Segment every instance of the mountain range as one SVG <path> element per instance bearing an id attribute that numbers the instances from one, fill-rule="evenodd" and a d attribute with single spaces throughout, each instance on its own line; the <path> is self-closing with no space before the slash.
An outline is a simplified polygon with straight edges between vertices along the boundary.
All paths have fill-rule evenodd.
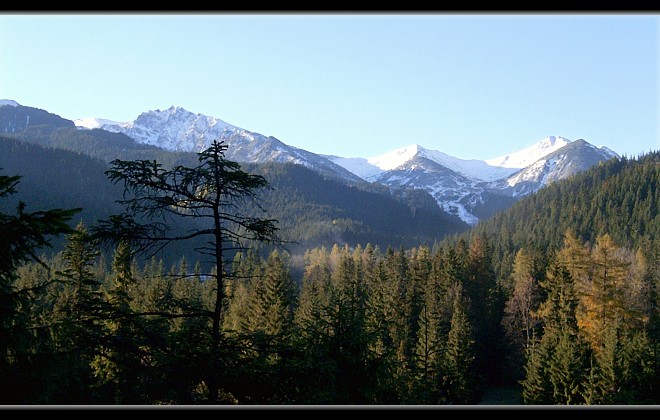
<path id="1" fill-rule="evenodd" d="M 228 146 L 226 158 L 243 163 L 287 162 L 304 166 L 328 178 L 351 184 L 363 182 L 374 183 L 391 188 L 413 188 L 429 193 L 444 211 L 459 218 L 469 225 L 474 225 L 480 220 L 508 207 L 521 198 L 549 184 L 585 170 L 598 163 L 619 155 L 605 146 L 597 147 L 582 139 L 572 140 L 559 136 L 548 136 L 519 151 L 487 160 L 461 159 L 414 143 L 375 157 L 355 158 L 318 154 L 288 145 L 279 139 L 234 126 L 216 117 L 191 112 L 181 107 L 173 106 L 165 110 L 152 110 L 141 113 L 134 121 L 121 122 L 100 118 L 69 120 L 36 108 L 23 106 L 12 100 L 0 100 L 0 109 L 9 106 L 13 112 L 0 113 L 0 133 L 14 133 L 30 129 L 35 130 L 46 122 L 63 127 L 76 127 L 80 130 L 99 129 L 109 133 L 122 134 L 143 145 L 174 152 L 197 152 L 203 150 L 215 139 L 225 141 Z"/>
<path id="2" fill-rule="evenodd" d="M 234 126 L 218 118 L 188 111 L 181 107 L 173 106 L 165 110 L 145 111 L 132 122 L 120 122 L 99 118 L 74 119 L 74 124 L 81 129 L 99 128 L 107 131 L 125 134 L 139 143 L 156 146 L 170 151 L 197 152 L 207 147 L 214 138 L 228 143 L 227 159 L 249 163 L 288 162 L 303 165 L 329 177 L 351 183 L 363 181 L 373 182 L 390 187 L 410 187 L 428 192 L 443 210 L 458 217 L 470 225 L 476 224 L 480 218 L 488 217 L 519 199 L 551 183 L 587 169 L 596 163 L 618 157 L 617 153 L 604 146 L 597 147 L 582 139 L 572 140 L 559 136 L 548 136 L 519 151 L 488 160 L 462 159 L 415 144 L 406 146 L 375 157 L 353 158 L 318 154 L 288 145 L 278 139 Z"/>

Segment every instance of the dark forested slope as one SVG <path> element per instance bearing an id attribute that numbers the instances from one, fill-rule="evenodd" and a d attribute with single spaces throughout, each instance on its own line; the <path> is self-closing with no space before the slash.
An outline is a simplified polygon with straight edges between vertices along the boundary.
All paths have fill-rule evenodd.
<path id="1" fill-rule="evenodd" d="M 249 171 L 264 175 L 272 188 L 263 192 L 264 206 L 270 218 L 278 220 L 282 238 L 297 243 L 291 246 L 292 251 L 315 246 L 331 246 L 336 243 L 353 245 L 371 243 L 386 247 L 412 246 L 439 241 L 449 234 L 459 233 L 468 227 L 461 221 L 443 212 L 428 194 L 421 191 L 407 190 L 392 191 L 386 188 L 365 183 L 361 188 L 346 185 L 298 165 L 272 164 L 245 166 Z M 20 200 L 35 208 L 84 208 L 79 218 L 89 226 L 122 210 L 115 201 L 121 199 L 121 187 L 110 182 L 104 173 L 109 167 L 106 158 L 121 156 L 125 159 L 155 159 L 167 166 L 178 164 L 193 166 L 198 163 L 195 154 L 166 152 L 160 149 L 151 150 L 122 148 L 122 142 L 112 144 L 113 134 L 98 130 L 78 132 L 70 132 L 71 137 L 66 137 L 67 149 L 54 147 L 52 141 L 43 141 L 51 146 L 38 145 L 36 139 L 28 142 L 9 137 L 0 137 L 0 168 L 5 175 L 22 175 L 19 194 L 3 204 L 5 210 Z M 75 152 L 70 149 L 84 149 L 85 141 L 96 142 L 107 153 L 92 157 L 81 151 Z M 54 131 L 49 138 L 57 137 Z"/>
<path id="2" fill-rule="evenodd" d="M 660 229 L 660 192 L 658 188 L 660 177 L 660 152 L 652 152 L 636 158 L 619 158 L 600 163 L 585 172 L 577 174 L 565 180 L 556 182 L 517 202 L 509 209 L 479 223 L 470 233 L 485 235 L 493 239 L 494 253 L 500 265 L 512 262 L 512 254 L 522 247 L 549 250 L 557 249 L 561 244 L 565 233 L 569 228 L 582 240 L 593 244 L 597 236 L 608 233 L 619 245 L 634 249 L 644 242 L 659 237 Z"/>

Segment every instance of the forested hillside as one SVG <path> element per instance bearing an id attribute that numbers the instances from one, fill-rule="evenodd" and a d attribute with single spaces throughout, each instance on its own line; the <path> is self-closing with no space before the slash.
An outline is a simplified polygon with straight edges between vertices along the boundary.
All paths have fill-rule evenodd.
<path id="1" fill-rule="evenodd" d="M 448 235 L 464 231 L 468 227 L 457 218 L 444 213 L 427 193 L 410 189 L 391 190 L 374 184 L 348 185 L 325 177 L 300 165 L 271 163 L 262 165 L 244 164 L 252 172 L 262 174 L 268 179 L 271 188 L 260 192 L 271 217 L 277 220 L 291 251 L 302 254 L 309 247 L 347 243 L 352 246 L 368 242 L 385 247 L 414 246 L 422 243 L 431 245 Z M 115 159 L 138 160 L 156 160 L 166 167 L 179 165 L 190 166 L 197 164 L 197 155 L 193 153 L 173 153 L 149 146 L 139 146 L 125 135 L 109 133 L 103 130 L 63 131 L 56 129 L 45 138 L 33 138 L 29 141 L 17 140 L 16 136 L 0 138 L 0 169 L 4 175 L 18 175 L 22 177 L 18 194 L 0 204 L 1 209 L 14 208 L 19 199 L 36 208 L 62 208 L 79 207 L 83 209 L 77 218 L 89 226 L 120 210 L 115 201 L 121 198 L 121 186 L 112 184 L 104 172 L 109 168 L 108 163 Z M 182 253 L 193 259 L 193 254 L 183 249 L 170 251 L 166 249 L 162 256 L 169 262 L 178 261 Z"/>
<path id="2" fill-rule="evenodd" d="M 63 227 L 67 214 L 26 213 L 38 209 L 83 207 L 86 187 L 101 188 L 108 162 L 68 152 L 2 138 L 4 168 L 43 170 L 42 178 L 14 180 L 4 169 L 0 176 L 0 228 L 7 233 L 0 242 L 0 298 L 4 302 L 0 316 L 0 377 L 12 386 L 0 396 L 2 402 L 14 404 L 478 404 L 488 388 L 506 386 L 516 389 L 523 404 L 659 404 L 660 356 L 658 204 L 659 153 L 613 160 L 545 188 L 468 232 L 430 242 L 432 231 L 453 226 L 440 218 L 426 194 L 393 197 L 373 186 L 372 192 L 333 182 L 296 165 L 238 166 L 273 183 L 255 198 L 272 218 L 282 217 L 279 234 L 299 242 L 297 255 L 284 247 L 235 247 L 229 241 L 203 248 L 192 245 L 177 258 L 141 260 L 130 237 L 158 234 L 124 217 L 120 221 L 135 231 L 124 230 L 110 250 L 97 242 L 96 229 L 71 215 L 69 230 Z M 251 179 L 247 174 L 227 172 L 220 166 L 197 166 L 170 171 L 148 161 L 126 161 L 112 172 L 135 182 L 124 198 L 137 194 L 136 206 L 151 202 L 176 218 L 162 220 L 180 227 L 202 207 L 210 209 L 221 201 L 208 200 L 207 183 L 195 184 L 215 173 L 217 184 Z M 247 230 L 267 227 L 256 208 L 237 209 L 221 217 L 243 221 Z M 63 251 L 35 260 L 44 244 L 42 237 L 62 238 Z M 77 182 L 56 184 L 80 194 L 80 201 L 49 182 L 70 176 Z M 223 263 L 219 270 L 199 263 L 209 251 Z M 188 227 L 213 236 L 222 231 L 193 224 Z M 242 190 L 219 190 L 238 199 Z M 17 196 L 26 202 L 25 207 L 15 207 Z M 107 202 L 121 192 L 108 190 Z"/>
<path id="3" fill-rule="evenodd" d="M 660 194 L 658 183 L 660 176 L 660 153 L 654 152 L 635 158 L 622 158 L 600 163 L 584 173 L 577 174 L 567 181 L 549 185 L 537 193 L 514 204 L 509 210 L 501 212 L 491 218 L 480 223 L 472 230 L 476 234 L 482 234 L 493 239 L 498 271 L 504 276 L 510 271 L 513 255 L 522 247 L 545 251 L 558 249 L 561 245 L 566 231 L 571 229 L 580 240 L 594 245 L 597 236 L 608 233 L 617 244 L 632 249 L 641 248 L 650 259 L 651 244 L 660 235 L 660 216 L 658 209 Z"/>
<path id="4" fill-rule="evenodd" d="M 4 200 L 0 204 L 3 211 L 13 210 L 20 199 L 25 202 L 28 209 L 67 208 L 79 207 L 83 209 L 77 218 L 90 225 L 101 219 L 119 211 L 120 207 L 115 202 L 121 195 L 121 188 L 111 184 L 104 172 L 107 168 L 107 164 L 99 159 L 92 158 L 81 154 L 60 149 L 42 147 L 37 145 L 0 136 L 0 174 L 7 176 L 21 176 L 20 187 L 15 195 Z"/>
<path id="5" fill-rule="evenodd" d="M 348 185 L 326 178 L 311 170 L 298 165 L 288 164 L 266 164 L 262 165 L 243 165 L 250 172 L 260 174 L 269 180 L 272 189 L 264 192 L 262 198 L 271 216 L 279 220 L 285 239 L 297 242 L 290 245 L 290 251 L 299 250 L 301 254 L 307 249 L 322 245 L 330 247 L 334 244 L 354 246 L 369 243 L 383 247 L 412 247 L 421 244 L 432 245 L 447 236 L 465 231 L 468 226 L 460 220 L 442 211 L 430 195 L 420 190 L 406 189 L 390 189 L 377 184 Z"/>

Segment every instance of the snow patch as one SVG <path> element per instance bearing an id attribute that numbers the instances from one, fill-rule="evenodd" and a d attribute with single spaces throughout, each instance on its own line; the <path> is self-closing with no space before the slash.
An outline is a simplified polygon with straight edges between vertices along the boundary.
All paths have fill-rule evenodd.
<path id="1" fill-rule="evenodd" d="M 115 126 L 124 127 L 128 126 L 129 122 L 119 122 L 111 120 L 99 118 L 94 118 L 90 117 L 90 118 L 77 119 L 73 121 L 76 127 L 83 128 L 94 129 L 101 128 L 105 126 Z"/>
<path id="2" fill-rule="evenodd" d="M 15 101 L 6 99 L 1 99 L 0 102 L 0 107 L 3 106 L 11 106 L 15 107 L 20 105 Z"/>
<path id="3" fill-rule="evenodd" d="M 529 147 L 507 155 L 491 159 L 485 161 L 488 165 L 509 168 L 515 168 L 519 169 L 527 167 L 545 156 L 569 144 L 571 140 L 558 136 L 550 136 Z"/>
<path id="4" fill-rule="evenodd" d="M 373 181 L 384 172 L 382 169 L 377 166 L 372 164 L 365 158 L 346 158 L 328 155 L 321 155 L 325 158 L 342 167 L 357 176 L 368 181 Z"/>
<path id="5" fill-rule="evenodd" d="M 368 163 L 377 167 L 384 171 L 391 170 L 396 168 L 402 165 L 414 157 L 418 153 L 421 148 L 418 144 L 414 144 L 398 149 L 394 150 L 378 156 L 366 159 Z"/>

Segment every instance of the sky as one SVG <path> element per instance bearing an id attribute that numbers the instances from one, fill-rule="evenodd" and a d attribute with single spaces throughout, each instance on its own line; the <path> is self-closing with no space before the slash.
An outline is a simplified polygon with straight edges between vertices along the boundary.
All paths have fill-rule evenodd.
<path id="1" fill-rule="evenodd" d="M 71 119 L 94 117 L 126 122 L 134 120 L 143 112 L 178 106 L 191 112 L 211 116 L 253 132 L 276 137 L 284 143 L 316 153 L 348 157 L 373 157 L 414 143 L 458 158 L 487 160 L 523 149 L 551 135 L 584 140 L 631 157 L 660 149 L 660 37 L 659 14 L 635 13 L 482 13 L 211 13 L 100 14 L 22 13 L 0 12 L 0 99 L 8 99 Z"/>

